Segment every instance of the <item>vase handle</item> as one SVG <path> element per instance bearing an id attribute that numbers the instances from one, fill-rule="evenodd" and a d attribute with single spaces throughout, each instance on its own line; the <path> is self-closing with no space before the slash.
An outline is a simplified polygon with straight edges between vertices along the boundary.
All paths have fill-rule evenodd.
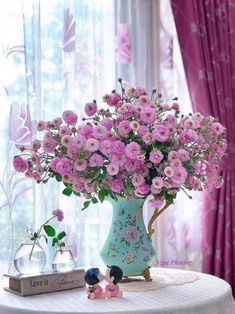
<path id="1" fill-rule="evenodd" d="M 170 206 L 173 202 L 167 201 L 166 201 L 165 205 L 161 209 L 159 208 L 155 208 L 151 217 L 148 223 L 148 237 L 151 238 L 153 233 L 156 231 L 152 228 L 152 226 L 154 222 L 161 213 Z"/>

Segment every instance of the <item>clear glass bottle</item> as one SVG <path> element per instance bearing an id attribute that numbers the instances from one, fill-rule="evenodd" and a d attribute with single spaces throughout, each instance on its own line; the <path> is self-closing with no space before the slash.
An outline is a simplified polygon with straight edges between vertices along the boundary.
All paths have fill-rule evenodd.
<path id="1" fill-rule="evenodd" d="M 34 231 L 32 226 L 29 226 L 24 233 L 22 237 L 21 244 L 17 250 L 15 254 L 14 261 L 14 265 L 18 273 L 26 275 L 29 274 L 34 274 L 42 272 L 45 267 L 46 263 L 46 255 L 43 249 L 37 240 L 35 243 L 31 239 L 33 235 Z"/>
<path id="2" fill-rule="evenodd" d="M 73 256 L 70 250 L 66 248 L 58 248 L 55 254 L 52 264 L 52 269 L 56 272 L 70 271 L 70 270 L 74 269 L 75 265 L 74 257 Z"/>
<path id="3" fill-rule="evenodd" d="M 26 243 L 22 243 L 16 252 L 14 260 L 14 265 L 17 271 L 21 274 L 33 274 L 42 272 L 46 264 L 46 255 L 44 251 L 41 246 L 37 243 L 29 242 L 24 242 Z"/>

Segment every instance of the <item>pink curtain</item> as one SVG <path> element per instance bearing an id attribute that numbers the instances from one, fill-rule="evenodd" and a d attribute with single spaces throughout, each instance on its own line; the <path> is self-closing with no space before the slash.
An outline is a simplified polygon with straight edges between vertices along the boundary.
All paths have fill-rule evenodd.
<path id="1" fill-rule="evenodd" d="M 209 196 L 207 195 L 204 201 L 203 216 L 203 235 L 202 239 L 203 271 L 215 275 L 224 279 L 229 282 L 235 292 L 235 177 L 235 56 L 235 0 L 171 0 L 173 12 L 180 44 L 185 71 L 194 112 L 199 111 L 205 114 L 216 116 L 221 123 L 227 128 L 228 150 L 228 154 L 221 168 L 221 172 L 224 178 L 225 183 L 221 189 L 215 191 Z"/>

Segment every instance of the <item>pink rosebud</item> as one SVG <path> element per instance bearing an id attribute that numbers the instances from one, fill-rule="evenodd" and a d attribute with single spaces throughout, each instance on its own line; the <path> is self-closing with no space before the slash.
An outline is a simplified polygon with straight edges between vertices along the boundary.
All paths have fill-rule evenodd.
<path id="1" fill-rule="evenodd" d="M 37 131 L 41 132 L 42 131 L 45 129 L 45 122 L 41 120 L 42 121 L 38 121 L 37 124 L 37 128 L 36 126 L 37 130 Z"/>
<path id="2" fill-rule="evenodd" d="M 61 117 L 58 117 L 52 120 L 52 124 L 53 124 L 59 127 L 63 122 Z"/>
<path id="3" fill-rule="evenodd" d="M 41 142 L 39 140 L 35 139 L 32 143 L 32 150 L 37 151 L 41 146 Z"/>
<path id="4" fill-rule="evenodd" d="M 53 210 L 52 215 L 53 213 L 53 217 L 54 215 L 58 220 L 60 223 L 64 218 L 64 214 L 62 210 L 60 209 L 55 209 L 57 210 Z"/>
<path id="5" fill-rule="evenodd" d="M 35 153 L 34 153 L 31 155 L 31 159 L 32 163 L 36 164 L 40 164 L 40 161 L 41 159 L 39 155 Z"/>

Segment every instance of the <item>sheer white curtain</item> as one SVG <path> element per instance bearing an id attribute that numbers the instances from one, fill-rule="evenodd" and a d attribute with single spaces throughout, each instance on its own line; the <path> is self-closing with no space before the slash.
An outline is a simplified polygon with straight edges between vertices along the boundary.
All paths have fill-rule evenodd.
<path id="1" fill-rule="evenodd" d="M 182 86 L 186 86 L 185 79 L 181 80 L 183 71 L 179 64 L 180 58 L 175 51 L 176 36 L 173 30 L 172 16 L 168 6 L 163 8 L 163 2 L 151 0 L 114 1 L 110 0 L 67 0 L 63 1 L 29 0 L 12 0 L 5 4 L 0 3 L 0 29 L 8 28 L 8 33 L 0 32 L 0 62 L 2 70 L 0 74 L 0 95 L 2 115 L 0 115 L 0 126 L 1 138 L 5 138 L 0 153 L 1 188 L 0 199 L 0 251 L 1 271 L 6 271 L 20 242 L 20 235 L 29 223 L 38 225 L 48 217 L 53 209 L 59 207 L 65 211 L 65 219 L 62 226 L 68 235 L 68 243 L 76 258 L 78 265 L 97 265 L 101 263 L 99 252 L 106 237 L 112 214 L 109 203 L 93 205 L 83 212 L 80 211 L 81 200 L 74 196 L 69 198 L 61 194 L 62 187 L 56 182 L 49 182 L 45 185 L 36 185 L 12 171 L 11 161 L 15 152 L 14 147 L 8 139 L 8 118 L 12 101 L 29 104 L 32 119 L 48 121 L 61 114 L 64 109 L 71 108 L 81 115 L 85 102 L 95 99 L 100 103 L 102 95 L 116 87 L 116 78 L 121 77 L 130 84 L 145 85 L 150 91 L 154 86 L 163 91 L 165 97 L 169 99 L 176 95 L 180 96 L 181 103 L 189 104 L 188 98 L 182 98 L 188 89 L 182 90 Z M 198 268 L 199 252 L 199 227 L 200 213 L 192 202 L 182 205 L 181 196 L 176 206 L 170 209 L 158 220 L 153 241 L 157 248 L 157 260 L 187 259 L 193 261 L 194 268 Z M 151 208 L 145 207 L 146 222 L 151 214 Z M 55 252 L 49 250 L 49 262 Z M 179 85 L 180 89 L 176 90 L 172 87 Z M 26 124 L 22 117 L 22 125 Z M 160 11 L 168 9 L 167 13 Z"/>

